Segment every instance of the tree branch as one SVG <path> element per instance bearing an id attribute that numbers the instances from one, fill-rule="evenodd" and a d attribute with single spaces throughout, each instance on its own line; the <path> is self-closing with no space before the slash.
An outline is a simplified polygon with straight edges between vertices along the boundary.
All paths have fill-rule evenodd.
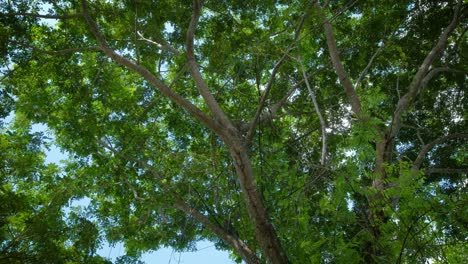
<path id="1" fill-rule="evenodd" d="M 140 65 L 136 64 L 124 57 L 116 53 L 108 44 L 103 36 L 99 31 L 97 25 L 89 13 L 86 0 L 81 0 L 81 4 L 84 17 L 92 34 L 93 34 L 102 50 L 106 55 L 119 64 L 124 66 L 137 73 L 150 83 L 153 86 L 164 95 L 191 114 L 202 123 L 217 133 L 223 133 L 223 128 L 211 118 L 185 98 L 172 90 L 147 69 Z"/>
<path id="2" fill-rule="evenodd" d="M 51 55 L 65 55 L 71 53 L 81 52 L 92 51 L 101 51 L 103 50 L 99 47 L 95 46 L 96 47 L 89 47 L 75 48 L 71 48 L 59 50 L 45 50 L 34 47 L 32 47 L 33 51 L 36 51 L 40 53 Z"/>
<path id="3" fill-rule="evenodd" d="M 336 40 L 333 32 L 333 28 L 329 20 L 325 20 L 324 27 L 328 49 L 333 66 L 339 78 L 339 80 L 344 89 L 347 96 L 350 101 L 353 112 L 358 116 L 362 116 L 362 109 L 360 101 L 355 89 L 348 76 L 348 74 L 344 68 L 340 58 L 339 53 L 337 47 Z M 319 11 L 319 13 L 323 15 L 321 6 L 317 2 L 316 6 Z"/>
<path id="4" fill-rule="evenodd" d="M 248 127 L 246 137 L 246 141 L 248 145 L 251 142 L 254 135 L 255 129 L 258 123 L 262 121 L 262 111 L 264 107 L 266 100 L 273 85 L 277 72 L 281 66 L 286 60 L 289 55 L 289 51 L 295 47 L 293 46 L 289 48 L 275 65 L 273 68 L 272 73 L 266 87 L 264 92 L 261 98 L 255 115 L 251 122 L 247 123 Z M 310 13 L 316 1 L 314 0 L 309 3 L 300 19 L 297 27 L 295 31 L 295 46 L 298 41 L 300 34 L 306 18 Z M 296 88 L 293 88 L 285 97 L 272 107 L 270 117 L 272 118 L 276 112 L 280 109 L 287 100 L 292 93 Z"/>
<path id="5" fill-rule="evenodd" d="M 18 47 L 29 49 L 30 49 L 34 52 L 41 53 L 49 55 L 65 55 L 71 53 L 80 52 L 93 51 L 97 52 L 98 51 L 102 51 L 102 50 L 99 46 L 87 47 L 68 48 L 57 50 L 46 50 L 42 49 L 30 44 L 22 43 L 18 41 L 11 41 L 10 43 Z"/>
<path id="6" fill-rule="evenodd" d="M 320 123 L 321 127 L 322 141 L 322 149 L 320 163 L 321 165 L 325 165 L 326 163 L 327 146 L 326 125 L 325 121 L 320 111 L 320 109 L 317 102 L 315 94 L 310 85 L 308 79 L 304 65 L 302 61 L 302 59 L 299 55 L 298 59 L 305 82 L 307 88 L 311 97 L 314 107 L 315 110 L 319 118 Z"/>
<path id="7" fill-rule="evenodd" d="M 187 70 L 188 66 L 189 65 L 185 64 L 184 65 L 182 68 L 172 80 L 170 84 L 169 83 L 169 88 L 172 88 L 177 82 L 185 73 L 188 69 Z"/>
<path id="8" fill-rule="evenodd" d="M 329 19 L 328 18 L 328 22 L 332 22 L 340 16 L 345 12 L 355 5 L 358 1 L 359 0 L 350 0 L 346 5 L 345 7 L 344 7 L 335 14 Z M 328 4 L 328 1 L 324 6 L 325 8 Z"/>
<path id="9" fill-rule="evenodd" d="M 83 16 L 84 15 L 80 13 L 63 15 L 54 15 L 44 14 L 40 14 L 25 12 L 16 12 L 14 13 L 3 13 L 0 15 L 9 16 L 26 16 L 38 18 L 51 19 L 69 19 L 78 18 Z"/>
<path id="10" fill-rule="evenodd" d="M 437 173 L 454 174 L 461 174 L 468 173 L 468 168 L 425 168 L 427 169 L 424 169 L 426 175 Z"/>
<path id="11" fill-rule="evenodd" d="M 195 82 L 200 93 L 204 99 L 208 107 L 215 117 L 226 131 L 222 131 L 218 133 L 229 148 L 230 152 L 242 190 L 242 192 L 246 207 L 254 228 L 255 234 L 266 258 L 270 263 L 277 264 L 290 263 L 282 247 L 279 239 L 273 226 L 270 221 L 265 207 L 263 204 L 261 196 L 257 190 L 254 179 L 254 174 L 253 170 L 244 141 L 240 137 L 239 131 L 232 123 L 221 109 L 213 96 L 210 92 L 200 73 L 198 66 L 195 60 L 194 49 L 194 36 L 201 10 L 201 1 L 193 0 L 193 13 L 187 33 L 187 60 L 189 65 Z"/>
<path id="12" fill-rule="evenodd" d="M 192 208 L 179 197 L 175 198 L 177 200 L 174 206 L 192 217 L 201 223 L 207 228 L 217 235 L 222 239 L 229 245 L 241 256 L 243 260 L 250 264 L 259 264 L 263 262 L 259 259 L 256 255 L 248 246 L 248 245 L 236 236 L 233 235 L 229 232 L 220 226 L 211 222 L 206 216 L 202 214 L 198 211 Z"/>
<path id="13" fill-rule="evenodd" d="M 459 22 L 461 5 L 461 1 L 460 1 L 454 13 L 451 23 L 444 29 L 437 42 L 430 52 L 429 52 L 419 68 L 408 88 L 408 92 L 398 101 L 396 109 L 394 112 L 391 125 L 391 130 L 388 138 L 394 138 L 398 134 L 401 127 L 401 118 L 403 114 L 411 105 L 415 100 L 421 90 L 422 84 L 425 78 L 428 77 L 427 81 L 431 79 L 437 72 L 428 75 L 429 70 L 435 59 L 438 57 L 445 47 L 449 36 L 454 30 Z"/>
<path id="14" fill-rule="evenodd" d="M 280 109 L 284 107 L 288 100 L 294 92 L 298 87 L 298 85 L 294 85 L 280 100 L 272 105 L 269 109 L 270 110 L 268 113 L 261 116 L 259 122 L 262 122 L 266 120 L 272 120 Z"/>
<path id="15" fill-rule="evenodd" d="M 168 87 L 169 89 L 173 89 L 172 88 L 183 75 L 187 70 L 188 67 L 186 63 L 182 68 L 176 75 L 172 80 Z M 155 106 L 159 99 L 160 98 L 154 98 L 146 107 L 145 106 L 143 111 L 139 116 L 140 121 L 142 119 L 140 118 L 145 118 L 148 112 Z"/>
<path id="16" fill-rule="evenodd" d="M 159 186 L 164 189 L 177 200 L 174 206 L 176 208 L 191 216 L 202 224 L 233 248 L 247 263 L 258 264 L 262 263 L 256 255 L 241 239 L 233 235 L 218 224 L 211 222 L 209 218 L 190 206 L 189 204 L 184 201 L 178 193 L 171 189 L 165 183 Z M 109 144 L 100 139 L 96 139 L 99 144 L 113 153 L 117 156 L 127 161 L 137 162 L 141 166 L 150 172 L 157 180 L 162 180 L 165 178 L 150 165 L 140 159 L 134 159 L 117 150 Z M 135 189 L 127 182 L 128 187 L 130 188 L 134 195 L 135 199 L 139 200 L 143 200 L 143 198 L 139 197 Z"/>
<path id="17" fill-rule="evenodd" d="M 267 98 L 272 87 L 275 79 L 276 74 L 278 70 L 288 56 L 288 53 L 286 52 L 275 65 L 272 71 L 272 73 L 266 87 L 264 92 L 262 95 L 254 117 L 250 123 L 249 122 L 250 126 L 246 135 L 246 141 L 248 145 L 251 142 L 254 135 L 254 132 L 257 125 L 259 121 L 260 117 Z"/>
<path id="18" fill-rule="evenodd" d="M 196 117 L 198 120 L 206 125 L 218 134 L 224 135 L 224 129 L 216 122 L 215 122 L 199 109 L 184 98 L 170 89 L 166 86 L 150 72 L 145 68 L 132 62 L 116 53 L 113 49 L 111 49 L 99 31 L 96 24 L 89 14 L 86 0 L 81 1 L 84 16 L 89 28 L 95 37 L 104 52 L 111 58 L 118 63 L 129 68 L 139 74 L 157 88 L 164 95 Z M 176 206 L 183 211 L 190 214 L 196 219 L 208 227 L 212 231 L 224 239 L 226 243 L 233 247 L 239 255 L 243 256 L 250 263 L 261 263 L 252 250 L 250 250 L 244 242 L 226 232 L 221 228 L 217 227 L 209 221 L 209 219 L 194 210 L 192 210 L 190 206 L 183 202 L 181 198 L 177 196 L 178 201 Z M 156 176 L 162 178 L 153 169 L 149 170 Z M 148 163 L 144 167 L 148 169 Z M 140 164 L 144 161 L 138 160 Z"/>
<path id="19" fill-rule="evenodd" d="M 440 73 L 444 72 L 461 73 L 467 74 L 466 73 L 466 72 L 454 69 L 452 69 L 448 67 L 439 67 L 437 68 L 431 69 L 423 79 L 421 82 L 421 90 L 425 88 L 429 82 L 434 77 Z"/>
<path id="20" fill-rule="evenodd" d="M 355 87 L 356 91 L 358 89 L 360 85 L 362 80 L 367 73 L 376 57 L 380 54 L 383 49 L 384 46 L 380 47 L 379 47 L 375 53 L 373 55 L 364 69 L 360 74 L 356 82 Z"/>
<path id="21" fill-rule="evenodd" d="M 294 84 L 284 96 L 279 101 L 275 103 L 270 107 L 268 112 L 262 112 L 258 122 L 259 123 L 274 119 L 274 118 L 276 114 L 280 109 L 284 107 L 288 100 L 291 96 L 305 81 L 305 79 L 301 79 L 301 80 Z M 248 131 L 251 126 L 251 122 L 246 122 L 248 123 L 243 124 L 241 128 L 241 131 Z M 321 69 L 318 70 L 308 74 L 307 77 L 309 78 L 314 74 L 321 70 Z"/>
<path id="22" fill-rule="evenodd" d="M 442 143 L 446 141 L 458 138 L 461 138 L 468 139 L 468 134 L 464 133 L 453 133 L 455 134 L 450 134 L 439 138 L 423 146 L 414 162 L 413 163 L 412 170 L 414 171 L 419 170 L 420 167 L 426 155 L 434 146 Z"/>
<path id="23" fill-rule="evenodd" d="M 294 38 L 295 42 L 298 42 L 300 34 L 304 25 L 304 23 L 306 19 L 309 15 L 317 1 L 318 0 L 312 0 L 307 6 L 305 9 L 304 13 L 301 17 L 299 21 L 298 25 L 295 31 L 295 36 Z"/>
<path id="24" fill-rule="evenodd" d="M 201 12 L 202 5 L 201 1 L 197 0 L 193 0 L 193 11 L 192 16 L 187 33 L 187 38 L 186 42 L 187 48 L 187 62 L 189 66 L 193 79 L 200 93 L 211 112 L 218 121 L 225 127 L 230 131 L 221 131 L 222 133 L 218 135 L 226 135 L 226 132 L 235 133 L 236 129 L 232 123 L 221 108 L 211 92 L 210 92 L 209 88 L 200 72 L 199 67 L 196 61 L 194 51 L 194 37 L 198 22 Z"/>
<path id="25" fill-rule="evenodd" d="M 142 32 L 137 31 L 137 35 L 141 38 L 140 39 L 149 43 L 155 45 L 159 48 L 166 51 L 173 53 L 179 56 L 180 55 L 182 55 L 182 52 L 171 46 L 169 43 L 162 39 L 157 39 L 157 41 L 154 41 L 146 38 L 140 33 Z"/>

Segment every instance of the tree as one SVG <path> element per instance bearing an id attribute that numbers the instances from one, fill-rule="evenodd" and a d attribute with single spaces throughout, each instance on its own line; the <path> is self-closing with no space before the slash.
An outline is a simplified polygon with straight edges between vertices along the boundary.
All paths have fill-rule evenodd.
<path id="1" fill-rule="evenodd" d="M 248 263 L 299 263 L 316 262 L 413 263 L 433 259 L 444 260 L 445 252 L 461 251 L 466 241 L 466 209 L 463 205 L 466 195 L 466 110 L 466 5 L 461 1 L 358 1 L 194 1 L 190 4 L 173 1 L 80 1 L 18 1 L 1 4 L 2 59 L 6 67 L 2 84 L 15 100 L 15 111 L 35 122 L 46 123 L 55 133 L 59 145 L 74 155 L 75 162 L 66 171 L 71 186 L 92 200 L 90 208 L 109 241 L 123 241 L 130 256 L 165 245 L 178 249 L 191 248 L 195 240 L 208 239 Z"/>

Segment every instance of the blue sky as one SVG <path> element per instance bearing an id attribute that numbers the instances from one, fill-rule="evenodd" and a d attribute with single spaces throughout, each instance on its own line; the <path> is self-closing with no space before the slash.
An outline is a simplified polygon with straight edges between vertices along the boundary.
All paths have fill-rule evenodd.
<path id="1" fill-rule="evenodd" d="M 226 264 L 236 263 L 229 259 L 229 253 L 227 252 L 216 250 L 213 244 L 207 241 L 201 241 L 197 243 L 197 251 L 191 252 L 176 252 L 169 248 L 163 248 L 155 252 L 144 254 L 141 259 L 143 261 L 148 264 L 170 263 L 177 264 L 177 263 L 184 264 L 196 264 L 205 263 L 209 264 L 213 263 Z M 97 252 L 102 256 L 110 258 L 114 258 L 124 253 L 124 249 L 122 245 L 118 245 L 113 248 L 105 247 Z"/>

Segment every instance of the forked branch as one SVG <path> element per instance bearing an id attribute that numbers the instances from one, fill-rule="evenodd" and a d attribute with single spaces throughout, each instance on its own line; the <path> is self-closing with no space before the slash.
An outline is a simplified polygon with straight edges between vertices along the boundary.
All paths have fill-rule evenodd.
<path id="1" fill-rule="evenodd" d="M 262 115 L 262 111 L 265 106 L 266 100 L 271 90 L 276 77 L 276 75 L 279 69 L 289 56 L 289 51 L 293 49 L 298 44 L 294 43 L 294 45 L 287 50 L 274 66 L 269 80 L 262 95 L 254 117 L 248 124 L 247 122 L 248 127 L 246 137 L 247 144 L 252 141 L 257 124 L 264 119 L 272 118 L 275 114 L 284 104 L 292 93 L 296 88 L 294 88 L 284 97 L 276 104 L 275 104 L 271 110 L 271 114 L 267 116 Z M 294 38 L 296 42 L 299 40 L 299 36 L 304 24 L 306 18 L 310 13 L 314 5 L 315 1 L 309 2 L 309 4 L 300 19 L 297 27 L 295 31 L 295 36 Z"/>
<path id="2" fill-rule="evenodd" d="M 457 26 L 459 22 L 461 6 L 461 1 L 460 1 L 456 8 L 450 24 L 444 29 L 435 45 L 427 55 L 418 70 L 408 88 L 408 92 L 398 101 L 397 106 L 394 112 L 391 125 L 390 138 L 394 138 L 399 133 L 401 126 L 401 117 L 413 103 L 420 92 L 423 86 L 422 84 L 426 85 L 427 83 L 437 72 L 433 71 L 429 72 L 430 68 L 435 60 L 441 53 L 444 49 L 447 43 L 448 38 Z M 427 81 L 424 81 L 425 77 Z"/>
<path id="3" fill-rule="evenodd" d="M 377 49 L 377 50 L 373 55 L 364 69 L 360 74 L 355 84 L 355 89 L 358 89 L 361 84 L 362 81 L 365 75 L 366 75 L 375 59 L 382 51 L 384 46 L 382 46 Z"/>
<path id="4" fill-rule="evenodd" d="M 202 1 L 197 0 L 193 0 L 193 11 L 192 16 L 187 33 L 187 38 L 186 42 L 187 48 L 187 62 L 189 66 L 193 79 L 200 93 L 208 107 L 216 119 L 225 127 L 229 130 L 231 130 L 227 133 L 237 131 L 230 120 L 221 108 L 211 92 L 203 77 L 201 73 L 198 65 L 195 58 L 194 49 L 194 39 L 195 33 L 200 15 L 201 15 Z M 225 135 L 226 131 L 222 131 L 220 135 Z"/>
<path id="5" fill-rule="evenodd" d="M 451 140 L 459 138 L 462 139 L 468 139 L 468 134 L 464 133 L 453 133 L 455 134 L 450 134 L 439 138 L 423 146 L 414 162 L 413 163 L 412 170 L 419 170 L 420 167 L 426 155 L 433 147 L 437 145 L 445 142 Z"/>
<path id="6" fill-rule="evenodd" d="M 268 112 L 263 111 L 260 116 L 257 124 L 263 122 L 268 121 L 274 119 L 279 110 L 281 109 L 287 104 L 288 100 L 294 93 L 305 81 L 305 79 L 304 78 L 299 81 L 295 83 L 281 99 L 275 103 L 270 107 Z M 252 121 L 242 125 L 241 130 L 244 131 L 248 131 L 251 127 Z M 309 78 L 316 73 L 322 69 L 320 69 L 311 73 L 307 74 L 307 78 Z"/>
<path id="7" fill-rule="evenodd" d="M 265 105 L 265 103 L 271 89 L 272 89 L 275 78 L 278 71 L 280 67 L 284 62 L 289 54 L 286 52 L 275 65 L 273 68 L 270 78 L 264 91 L 262 95 L 254 117 L 250 123 L 249 122 L 250 126 L 246 135 L 246 142 L 249 143 L 251 142 L 257 125 L 260 120 L 260 117 L 263 109 Z"/>
<path id="8" fill-rule="evenodd" d="M 100 32 L 96 23 L 91 16 L 88 9 L 87 0 L 81 0 L 82 12 L 89 29 L 96 39 L 100 47 L 105 54 L 117 63 L 137 73 L 146 80 L 164 95 L 191 114 L 202 123 L 217 133 L 222 133 L 223 130 L 218 123 L 217 123 L 206 114 L 188 100 L 172 90 L 168 87 L 145 67 L 136 64 L 114 51 L 108 44 L 104 37 Z"/>

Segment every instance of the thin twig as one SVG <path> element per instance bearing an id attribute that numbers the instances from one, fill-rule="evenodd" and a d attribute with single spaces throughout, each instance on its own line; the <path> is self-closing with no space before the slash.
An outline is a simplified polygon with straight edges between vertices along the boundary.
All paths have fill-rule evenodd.
<path id="1" fill-rule="evenodd" d="M 34 13 L 24 12 L 17 12 L 13 13 L 1 13 L 0 15 L 5 16 L 26 16 L 38 18 L 51 19 L 70 19 L 82 17 L 84 15 L 81 13 L 72 14 L 60 15 L 38 14 Z"/>
<path id="2" fill-rule="evenodd" d="M 75 48 L 71 48 L 59 50 L 45 50 L 34 47 L 32 47 L 33 51 L 49 55 L 64 55 L 72 53 L 80 52 L 95 51 L 101 51 L 103 50 L 99 47 L 95 46 L 96 47 L 87 47 Z"/>
<path id="3" fill-rule="evenodd" d="M 183 53 L 181 52 L 167 43 L 167 42 L 162 39 L 158 39 L 157 41 L 154 41 L 150 39 L 144 37 L 141 32 L 137 31 L 137 33 L 140 38 L 140 40 L 142 40 L 154 45 L 163 50 L 168 51 L 177 55 L 181 55 Z"/>
<path id="4" fill-rule="evenodd" d="M 287 51 L 275 65 L 273 68 L 271 75 L 264 92 L 262 95 L 254 117 L 250 123 L 250 126 L 248 131 L 246 135 L 246 142 L 249 144 L 252 140 L 254 133 L 256 127 L 259 121 L 260 116 L 270 91 L 273 86 L 274 81 L 277 73 L 280 67 L 286 59 L 288 55 Z"/>
<path id="5" fill-rule="evenodd" d="M 266 100 L 273 85 L 277 72 L 281 66 L 286 60 L 286 58 L 290 57 L 289 52 L 290 51 L 295 48 L 295 47 L 299 41 L 300 33 L 304 24 L 305 19 L 310 13 L 313 7 L 317 0 L 312 0 L 309 4 L 300 19 L 297 27 L 295 31 L 295 37 L 294 35 L 295 43 L 291 46 L 287 50 L 275 65 L 272 70 L 271 75 L 264 92 L 261 98 L 254 117 L 251 122 L 248 123 L 249 127 L 246 136 L 246 142 L 249 144 L 252 140 L 256 126 L 261 120 L 261 116 Z M 281 100 L 279 105 L 274 109 L 274 113 L 281 108 L 281 107 L 290 95 L 292 91 L 288 95 Z"/>
<path id="6" fill-rule="evenodd" d="M 322 141 L 322 148 L 320 164 L 325 166 L 326 162 L 327 146 L 326 125 L 325 121 L 322 115 L 318 104 L 316 98 L 315 94 L 310 84 L 309 83 L 305 68 L 301 58 L 299 55 L 298 59 L 298 63 L 299 62 L 305 83 L 311 97 L 314 107 L 315 110 L 319 118 L 320 123 L 321 127 Z"/>
<path id="7" fill-rule="evenodd" d="M 363 78 L 367 73 L 376 57 L 378 56 L 383 49 L 384 45 L 380 47 L 379 47 L 375 53 L 373 55 L 364 69 L 360 74 L 355 84 L 355 89 L 357 90 L 361 84 Z"/>

